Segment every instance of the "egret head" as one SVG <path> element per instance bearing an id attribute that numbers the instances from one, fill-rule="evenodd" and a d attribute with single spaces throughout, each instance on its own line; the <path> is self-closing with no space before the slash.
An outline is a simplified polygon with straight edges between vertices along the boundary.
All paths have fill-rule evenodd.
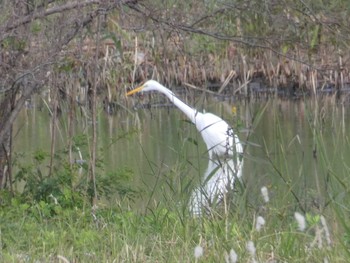
<path id="1" fill-rule="evenodd" d="M 164 88 L 161 84 L 154 80 L 148 80 L 142 85 L 128 92 L 126 95 L 129 96 L 133 94 L 137 93 L 141 91 L 147 91 L 156 90 L 160 91 Z"/>

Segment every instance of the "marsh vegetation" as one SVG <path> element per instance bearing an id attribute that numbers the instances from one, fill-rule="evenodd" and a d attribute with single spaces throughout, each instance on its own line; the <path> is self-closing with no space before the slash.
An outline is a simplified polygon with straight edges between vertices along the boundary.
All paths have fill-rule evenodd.
<path id="1" fill-rule="evenodd" d="M 237 262 L 309 262 L 342 262 L 349 257 L 350 227 L 348 220 L 350 199 L 349 82 L 349 1 L 287 1 L 191 1 L 88 1 L 3 1 L 1 10 L 0 117 L 0 262 Z M 244 163 L 243 177 L 225 203 L 217 205 L 205 216 L 195 219 L 188 210 L 188 202 L 197 181 L 204 173 L 208 160 L 206 148 L 195 128 L 164 98 L 157 94 L 142 95 L 127 99 L 125 93 L 147 79 L 156 79 L 170 88 L 185 101 L 198 109 L 213 112 L 231 124 L 244 144 Z"/>

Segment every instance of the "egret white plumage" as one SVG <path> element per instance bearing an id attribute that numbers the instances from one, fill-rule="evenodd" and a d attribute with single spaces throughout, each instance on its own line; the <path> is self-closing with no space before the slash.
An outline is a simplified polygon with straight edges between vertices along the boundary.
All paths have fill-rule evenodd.
<path id="1" fill-rule="evenodd" d="M 157 91 L 164 94 L 177 107 L 187 116 L 196 127 L 206 144 L 209 155 L 209 164 L 205 175 L 204 182 L 210 176 L 205 185 L 200 189 L 194 192 L 192 200 L 191 209 L 194 214 L 200 214 L 201 208 L 211 202 L 216 198 L 225 195 L 228 190 L 233 188 L 234 179 L 241 177 L 242 173 L 243 159 L 242 160 L 243 149 L 242 145 L 238 137 L 230 126 L 221 118 L 211 113 L 202 113 L 191 107 L 176 97 L 173 92 L 154 80 L 149 80 L 137 88 L 128 92 L 127 96 L 143 91 Z"/>

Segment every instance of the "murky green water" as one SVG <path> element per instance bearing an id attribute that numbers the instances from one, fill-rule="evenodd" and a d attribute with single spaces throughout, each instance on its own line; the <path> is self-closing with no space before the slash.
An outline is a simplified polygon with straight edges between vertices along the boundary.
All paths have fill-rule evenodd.
<path id="1" fill-rule="evenodd" d="M 302 202 L 320 202 L 324 204 L 328 191 L 337 191 L 337 185 L 334 189 L 326 183 L 332 178 L 340 178 L 336 182 L 347 180 L 350 165 L 349 120 L 350 111 L 348 105 L 336 103 L 330 98 L 319 101 L 316 107 L 313 100 L 299 101 L 277 99 L 266 101 L 234 102 L 236 103 L 221 101 L 211 98 L 206 102 L 205 109 L 222 117 L 234 126 L 245 146 L 245 159 L 243 179 L 252 201 L 259 198 L 260 187 L 266 184 L 272 193 L 288 202 L 296 201 L 295 196 Z M 163 191 L 172 176 L 185 176 L 194 177 L 203 174 L 207 165 L 207 155 L 204 143 L 193 125 L 188 122 L 183 114 L 175 108 L 153 108 L 145 109 L 131 110 L 132 114 L 123 110 L 112 116 L 108 116 L 101 110 L 98 120 L 98 139 L 99 155 L 106 167 L 99 172 L 110 172 L 123 168 L 131 168 L 134 173 L 133 184 L 145 189 L 144 194 L 154 191 L 153 197 L 158 197 L 157 191 Z M 21 112 L 14 127 L 15 138 L 14 143 L 15 152 L 24 152 L 28 158 L 34 152 L 39 149 L 50 152 L 50 135 L 51 123 L 48 111 L 35 107 Z M 67 145 L 67 125 L 66 114 L 63 113 L 57 125 L 57 150 Z M 77 114 L 75 133 L 81 135 L 91 128 L 90 121 Z M 88 159 L 88 144 L 81 147 L 83 158 Z M 232 114 L 232 106 L 237 107 L 237 115 Z"/>

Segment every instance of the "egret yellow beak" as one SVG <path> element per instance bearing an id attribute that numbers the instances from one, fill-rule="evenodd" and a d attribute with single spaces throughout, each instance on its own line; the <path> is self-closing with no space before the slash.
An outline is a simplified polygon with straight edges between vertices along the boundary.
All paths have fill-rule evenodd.
<path id="1" fill-rule="evenodd" d="M 136 88 L 135 89 L 130 91 L 125 94 L 128 96 L 129 96 L 136 93 L 140 91 L 145 87 L 142 86 L 144 85 L 140 86 Z"/>

